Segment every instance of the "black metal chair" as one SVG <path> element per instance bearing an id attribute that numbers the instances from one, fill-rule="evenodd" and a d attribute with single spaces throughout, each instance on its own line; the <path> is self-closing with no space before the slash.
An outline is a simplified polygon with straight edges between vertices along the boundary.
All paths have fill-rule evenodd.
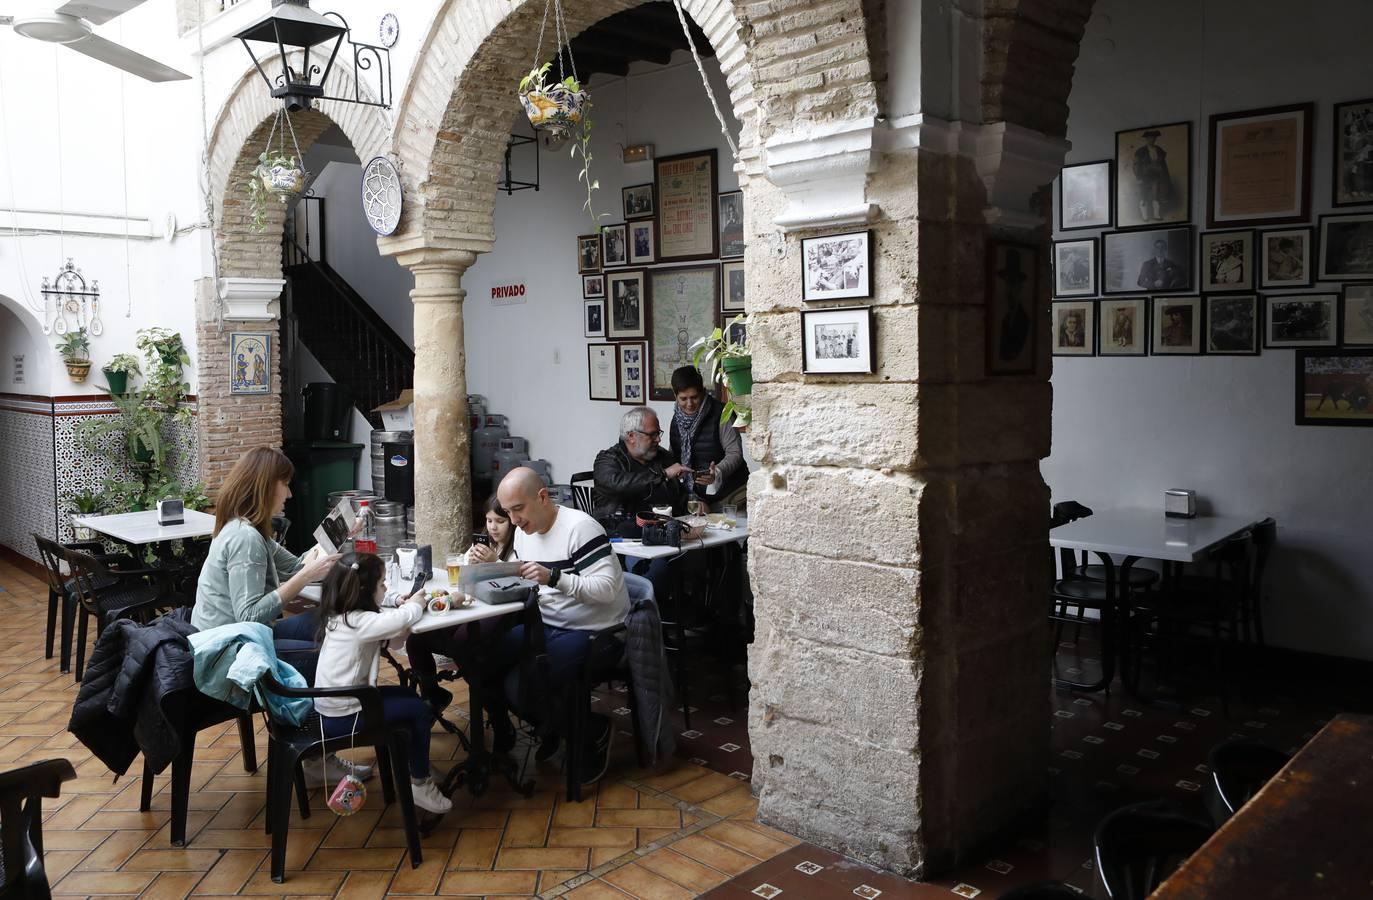
<path id="1" fill-rule="evenodd" d="M 573 474 L 570 480 L 570 485 L 572 489 L 574 503 L 576 508 L 590 515 L 593 511 L 594 505 L 594 471 L 584 471 Z"/>
<path id="2" fill-rule="evenodd" d="M 291 525 L 290 519 L 284 516 L 273 516 L 271 519 L 273 538 L 277 543 L 284 545 Z"/>
<path id="3" fill-rule="evenodd" d="M 1254 641 L 1260 647 L 1266 646 L 1263 629 L 1263 578 L 1272 549 L 1276 542 L 1277 528 L 1275 520 L 1269 517 L 1255 524 L 1251 530 L 1253 546 L 1253 557 L 1249 588 L 1241 614 L 1241 624 L 1245 639 Z"/>
<path id="4" fill-rule="evenodd" d="M 77 601 L 72 580 L 62 569 L 64 547 L 88 552 L 100 559 L 105 553 L 105 548 L 98 542 L 74 542 L 63 546 L 34 532 L 33 535 L 44 567 L 49 589 L 45 643 L 45 659 L 53 658 L 53 648 L 59 609 L 61 616 L 60 671 L 67 672 L 70 668 L 72 639 Z"/>
<path id="5" fill-rule="evenodd" d="M 1210 776 L 1205 804 L 1217 829 L 1236 812 L 1291 760 L 1291 756 L 1256 740 L 1243 738 L 1225 741 L 1213 747 L 1208 756 L 1208 765 Z"/>
<path id="6" fill-rule="evenodd" d="M 1191 818 L 1160 800 L 1124 806 L 1104 817 L 1097 826 L 1094 837 L 1097 879 L 1111 899 L 1144 900 L 1187 858 L 1205 843 L 1214 831 L 1210 824 Z"/>
<path id="7" fill-rule="evenodd" d="M 350 697 L 359 701 L 361 707 L 356 733 L 322 740 L 319 714 L 312 711 L 304 725 L 297 726 L 268 715 L 267 831 L 272 835 L 271 878 L 276 884 L 284 881 L 285 859 L 293 788 L 302 819 L 310 816 L 308 794 L 301 764 L 306 757 L 318 754 L 322 758 L 329 753 L 358 745 L 373 746 L 385 805 L 399 800 L 412 868 L 418 867 L 422 861 L 419 828 L 405 761 L 408 757 L 408 731 L 388 726 L 385 721 L 380 691 L 371 685 L 331 688 L 292 688 L 280 684 L 267 672 L 259 681 L 260 688 L 267 693 L 293 698 Z"/>
<path id="8" fill-rule="evenodd" d="M 0 774 L 0 842 L 4 845 L 0 869 L 0 896 L 49 900 L 51 892 L 44 866 L 42 797 L 59 797 L 61 784 L 75 778 L 77 774 L 67 759 L 49 759 Z"/>
<path id="9" fill-rule="evenodd" d="M 170 575 L 166 570 L 136 567 L 132 558 L 115 556 L 103 558 L 120 566 L 111 570 L 97 557 L 79 550 L 63 548 L 62 555 L 70 571 L 75 596 L 81 608 L 76 640 L 76 682 L 83 679 L 89 619 L 95 619 L 97 638 L 111 620 L 127 617 L 147 622 L 153 612 L 187 604 L 184 600 L 170 592 Z"/>

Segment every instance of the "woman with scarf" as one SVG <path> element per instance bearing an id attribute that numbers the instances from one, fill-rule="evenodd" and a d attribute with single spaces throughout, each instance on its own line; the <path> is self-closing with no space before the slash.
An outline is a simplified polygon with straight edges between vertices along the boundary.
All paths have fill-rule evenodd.
<path id="1" fill-rule="evenodd" d="M 691 366 L 682 366 L 672 373 L 671 384 L 675 399 L 675 408 L 669 431 L 669 443 L 672 454 L 690 471 L 708 473 L 692 477 L 689 473 L 682 476 L 684 484 L 699 498 L 714 506 L 730 504 L 743 509 L 748 470 L 743 458 L 742 445 L 732 415 L 722 421 L 720 400 L 706 391 L 700 371 Z"/>

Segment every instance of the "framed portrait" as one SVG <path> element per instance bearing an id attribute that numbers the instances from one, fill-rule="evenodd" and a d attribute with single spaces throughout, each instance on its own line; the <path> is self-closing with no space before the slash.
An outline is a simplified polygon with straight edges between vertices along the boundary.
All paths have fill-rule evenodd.
<path id="1" fill-rule="evenodd" d="M 582 279 L 583 299 L 601 299 L 605 297 L 605 288 L 604 275 L 599 273 L 592 275 L 583 275 Z"/>
<path id="2" fill-rule="evenodd" d="M 1254 232 L 1249 230 L 1202 232 L 1200 236 L 1201 290 L 1205 292 L 1241 292 L 1254 290 Z"/>
<path id="3" fill-rule="evenodd" d="M 587 345 L 588 361 L 588 387 L 590 400 L 616 402 L 620 399 L 618 345 L 611 343 L 593 343 Z"/>
<path id="4" fill-rule="evenodd" d="M 1151 355 L 1198 355 L 1202 353 L 1203 315 L 1201 298 L 1197 296 L 1184 297 L 1153 297 Z"/>
<path id="5" fill-rule="evenodd" d="M 629 262 L 633 265 L 641 265 L 656 262 L 654 223 L 650 220 L 628 222 L 627 228 L 628 232 Z"/>
<path id="6" fill-rule="evenodd" d="M 872 308 L 864 306 L 802 311 L 803 374 L 870 374 L 874 372 L 875 350 Z"/>
<path id="7" fill-rule="evenodd" d="M 745 277 L 743 261 L 723 262 L 721 268 L 721 309 L 725 312 L 743 312 L 745 308 Z"/>
<path id="8" fill-rule="evenodd" d="M 622 187 L 623 217 L 627 220 L 651 217 L 655 214 L 654 193 L 654 185 L 651 183 Z"/>
<path id="9" fill-rule="evenodd" d="M 729 342 L 740 345 L 747 346 L 748 330 L 747 323 L 738 316 L 726 323 L 726 336 Z"/>
<path id="10" fill-rule="evenodd" d="M 655 241 L 659 260 L 664 262 L 708 259 L 718 257 L 717 180 L 717 150 L 711 150 L 661 157 L 654 160 L 655 170 L 656 196 Z"/>
<path id="11" fill-rule="evenodd" d="M 1297 425 L 1373 426 L 1373 350 L 1299 350 L 1296 354 L 1296 378 L 1295 401 Z"/>
<path id="12" fill-rule="evenodd" d="M 602 245 L 600 233 L 586 235 L 577 236 L 578 257 L 578 273 L 592 273 L 599 272 L 602 267 Z"/>
<path id="13" fill-rule="evenodd" d="M 644 270 L 622 270 L 605 274 L 607 297 L 606 337 L 611 340 L 620 340 L 645 337 L 647 305 L 645 297 Z"/>
<path id="14" fill-rule="evenodd" d="M 1053 245 L 1054 296 L 1061 298 L 1095 296 L 1098 292 L 1097 276 L 1098 242 L 1096 238 L 1084 238 L 1066 241 L 1055 241 Z"/>
<path id="15" fill-rule="evenodd" d="M 721 258 L 735 258 L 744 256 L 743 200 L 741 191 L 733 191 L 719 194 L 718 199 L 719 243 L 719 254 Z"/>
<path id="16" fill-rule="evenodd" d="M 672 400 L 671 375 L 676 368 L 692 364 L 691 344 L 700 338 L 708 336 L 720 323 L 720 264 L 705 264 L 648 271 L 651 333 L 650 347 L 651 365 L 648 387 L 650 399 Z"/>
<path id="17" fill-rule="evenodd" d="M 259 333 L 231 332 L 229 357 L 231 384 L 231 394 L 271 394 L 271 333 Z"/>
<path id="18" fill-rule="evenodd" d="M 1265 295 L 1265 348 L 1320 347 L 1333 347 L 1337 345 L 1338 305 L 1339 295 L 1332 293 Z"/>
<path id="19" fill-rule="evenodd" d="M 1039 307 L 1036 296 L 1038 288 L 1037 265 L 1040 250 L 1033 246 L 997 239 L 988 241 L 987 258 L 986 360 L 988 374 L 993 375 L 1031 374 L 1036 370 L 1036 317 Z"/>
<path id="20" fill-rule="evenodd" d="M 1206 334 L 1205 352 L 1209 355 L 1258 355 L 1261 323 L 1259 301 L 1257 294 L 1207 295 L 1205 316 Z"/>
<path id="21" fill-rule="evenodd" d="M 602 258 L 602 267 L 607 268 L 628 265 L 628 249 L 626 224 L 622 224 L 604 226 L 602 230 L 603 251 Z"/>
<path id="22" fill-rule="evenodd" d="M 1263 289 L 1309 287 L 1314 283 L 1315 259 L 1313 250 L 1315 230 L 1310 225 L 1301 227 L 1258 232 L 1258 237 L 1260 248 L 1258 286 Z"/>
<path id="23" fill-rule="evenodd" d="M 1352 284 L 1344 286 L 1341 310 L 1341 344 L 1345 346 L 1373 346 L 1373 284 Z"/>
<path id="24" fill-rule="evenodd" d="M 1191 226 L 1177 228 L 1107 232 L 1102 235 L 1102 294 L 1187 292 L 1193 284 L 1193 243 Z"/>
<path id="25" fill-rule="evenodd" d="M 864 231 L 802 239 L 802 296 L 805 301 L 869 298 L 872 294 L 871 276 L 873 255 L 872 231 Z"/>
<path id="26" fill-rule="evenodd" d="M 1053 356 L 1095 356 L 1095 324 L 1096 302 L 1089 300 L 1056 301 L 1051 304 L 1052 352 Z"/>
<path id="27" fill-rule="evenodd" d="M 1208 225 L 1214 227 L 1292 223 L 1310 218 L 1311 129 L 1314 106 L 1310 103 L 1211 115 L 1210 134 Z"/>
<path id="28" fill-rule="evenodd" d="M 597 337 L 604 338 L 606 334 L 604 317 L 605 313 L 605 300 L 584 300 L 584 337 Z"/>
<path id="29" fill-rule="evenodd" d="M 1192 126 L 1190 121 L 1121 131 L 1116 133 L 1115 172 L 1115 224 L 1118 229 L 1143 228 L 1191 222 L 1191 144 Z"/>
<path id="30" fill-rule="evenodd" d="M 645 342 L 617 343 L 618 353 L 619 399 L 622 405 L 637 406 L 647 403 L 646 381 L 647 363 L 647 348 Z"/>
<path id="31" fill-rule="evenodd" d="M 1320 262 L 1317 280 L 1356 280 L 1373 279 L 1373 213 L 1320 217 Z"/>
<path id="32" fill-rule="evenodd" d="M 1146 356 L 1149 342 L 1148 315 L 1148 297 L 1134 297 L 1132 298 L 1104 299 L 1097 303 L 1098 331 L 1097 353 L 1101 356 Z"/>
<path id="33" fill-rule="evenodd" d="M 1111 159 L 1064 166 L 1059 177 L 1059 200 L 1060 232 L 1088 228 L 1110 228 L 1113 222 L 1114 202 Z"/>
<path id="34" fill-rule="evenodd" d="M 1333 207 L 1373 203 L 1373 98 L 1334 104 L 1334 122 L 1332 177 L 1333 183 Z"/>

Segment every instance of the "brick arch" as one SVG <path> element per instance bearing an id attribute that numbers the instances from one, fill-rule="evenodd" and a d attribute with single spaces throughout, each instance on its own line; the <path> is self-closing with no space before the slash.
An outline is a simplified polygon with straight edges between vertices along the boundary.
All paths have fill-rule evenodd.
<path id="1" fill-rule="evenodd" d="M 495 189 L 509 125 L 519 108 L 514 88 L 528 67 L 544 9 L 543 0 L 449 0 L 436 18 L 401 104 L 396 147 L 407 192 L 407 211 L 397 235 L 382 242 L 394 252 L 421 247 L 485 251 L 495 240 L 493 217 Z M 743 132 L 738 136 L 741 160 L 758 156 L 759 120 L 745 36 L 753 30 L 740 10 L 742 0 L 683 0 L 684 11 L 702 28 L 715 51 L 729 89 L 729 96 L 716 98 L 731 105 Z M 589 0 L 564 6 L 568 30 L 574 36 L 601 19 L 641 4 L 642 0 Z"/>
<path id="2" fill-rule="evenodd" d="M 989 123 L 1004 122 L 1020 125 L 1055 139 L 1066 135 L 1068 103 L 1080 41 L 1096 0 L 1060 0 L 1051 4 L 1038 0 L 989 0 L 984 8 L 982 102 L 982 120 Z"/>

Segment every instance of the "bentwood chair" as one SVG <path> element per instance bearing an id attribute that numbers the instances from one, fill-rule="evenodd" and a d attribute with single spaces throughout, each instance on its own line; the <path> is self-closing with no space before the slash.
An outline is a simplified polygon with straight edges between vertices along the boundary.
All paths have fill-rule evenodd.
<path id="1" fill-rule="evenodd" d="M 0 833 L 3 845 L 3 856 L 0 861 L 0 896 L 49 900 L 51 893 L 44 865 L 42 797 L 56 798 L 60 795 L 61 783 L 74 779 L 77 775 L 67 759 L 49 759 L 0 774 Z"/>
<path id="2" fill-rule="evenodd" d="M 590 471 L 574 473 L 569 481 L 573 492 L 573 499 L 575 507 L 589 515 L 593 513 L 594 504 L 594 472 Z"/>
<path id="3" fill-rule="evenodd" d="M 1213 747 L 1208 756 L 1209 781 L 1206 803 L 1214 824 L 1218 828 L 1234 814 L 1290 761 L 1289 755 L 1251 738 L 1240 738 L 1226 741 Z"/>
<path id="4" fill-rule="evenodd" d="M 1213 829 L 1210 824 L 1193 819 L 1159 800 L 1124 806 L 1103 818 L 1096 828 L 1094 837 L 1097 877 L 1111 900 L 1144 900 L 1212 835 Z"/>

